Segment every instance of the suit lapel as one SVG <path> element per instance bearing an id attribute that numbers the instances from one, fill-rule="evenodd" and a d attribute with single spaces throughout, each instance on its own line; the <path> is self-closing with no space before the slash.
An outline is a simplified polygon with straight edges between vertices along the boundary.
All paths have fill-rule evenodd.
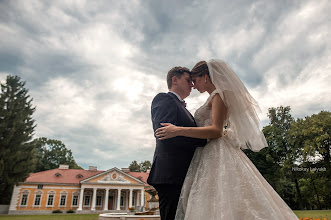
<path id="1" fill-rule="evenodd" d="M 170 92 L 167 93 L 176 101 L 177 105 L 179 105 L 179 107 L 183 108 L 186 113 L 188 113 L 188 114 L 192 119 L 194 122 L 195 123 L 196 123 L 194 118 L 190 112 L 184 107 L 182 103 L 175 94 L 174 94 Z"/>

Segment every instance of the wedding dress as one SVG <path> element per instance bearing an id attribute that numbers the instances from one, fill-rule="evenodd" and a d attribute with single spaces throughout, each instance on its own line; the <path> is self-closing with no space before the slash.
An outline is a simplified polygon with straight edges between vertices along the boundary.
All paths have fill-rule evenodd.
<path id="1" fill-rule="evenodd" d="M 249 220 L 293 220 L 298 218 L 272 187 L 268 183 L 241 149 L 244 148 L 242 143 L 243 139 L 238 137 L 237 129 L 238 123 L 231 124 L 231 115 L 226 120 L 227 127 L 226 134 L 220 138 L 210 140 L 205 147 L 196 148 L 196 150 L 183 185 L 179 201 L 175 220 L 238 220 L 242 219 Z M 196 111 L 195 116 L 196 123 L 200 127 L 209 126 L 212 124 L 211 113 L 211 108 L 208 104 L 215 94 L 219 93 L 223 100 L 227 98 L 224 92 L 217 88 L 212 92 L 206 102 Z M 257 151 L 264 146 L 256 148 L 250 143 L 246 143 L 247 147 Z M 264 145 L 265 140 L 259 137 L 257 143 Z M 228 101 L 227 105 L 229 109 L 230 104 Z M 213 70 L 210 65 L 209 71 Z"/>

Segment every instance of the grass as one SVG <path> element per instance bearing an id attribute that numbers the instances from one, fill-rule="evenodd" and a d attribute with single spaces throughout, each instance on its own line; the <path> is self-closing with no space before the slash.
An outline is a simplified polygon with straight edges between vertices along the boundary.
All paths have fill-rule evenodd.
<path id="1" fill-rule="evenodd" d="M 98 220 L 98 214 L 53 214 L 49 215 L 4 215 L 0 216 L 0 220 Z"/>
<path id="2" fill-rule="evenodd" d="M 0 215 L 0 220 L 53 220 L 98 220 L 98 214 L 54 214 L 50 215 Z M 306 211 L 298 210 L 294 210 L 294 212 L 298 217 L 299 218 L 304 218 L 319 219 L 317 218 L 331 220 L 331 210 L 310 210 Z"/>
<path id="3" fill-rule="evenodd" d="M 301 210 L 294 210 L 294 213 L 300 218 L 308 218 L 319 219 L 317 218 L 323 219 L 325 218 L 331 220 L 331 210 L 309 210 L 305 211 Z"/>

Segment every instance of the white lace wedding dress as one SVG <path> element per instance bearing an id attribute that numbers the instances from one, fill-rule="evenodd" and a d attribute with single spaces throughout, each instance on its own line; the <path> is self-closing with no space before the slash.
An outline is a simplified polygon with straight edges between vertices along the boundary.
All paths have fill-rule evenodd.
<path id="1" fill-rule="evenodd" d="M 197 148 L 189 168 L 182 190 L 176 214 L 176 220 L 238 220 L 242 219 L 249 220 L 277 220 L 298 219 L 297 217 L 287 205 L 262 176 L 254 165 L 238 146 L 235 133 L 229 127 L 227 135 L 217 139 L 212 139 L 204 148 Z M 207 100 L 205 104 L 198 109 L 195 114 L 195 119 L 198 126 L 210 126 L 212 122 L 211 119 L 211 109 L 207 104 L 216 93 L 216 89 Z"/>

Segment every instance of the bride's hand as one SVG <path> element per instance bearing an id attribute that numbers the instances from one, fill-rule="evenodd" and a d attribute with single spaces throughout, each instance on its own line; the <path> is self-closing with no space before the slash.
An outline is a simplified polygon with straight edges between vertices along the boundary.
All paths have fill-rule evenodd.
<path id="1" fill-rule="evenodd" d="M 177 136 L 177 133 L 178 127 L 170 123 L 160 123 L 163 127 L 157 129 L 155 132 L 156 137 L 160 140 L 163 140 L 175 137 Z"/>

